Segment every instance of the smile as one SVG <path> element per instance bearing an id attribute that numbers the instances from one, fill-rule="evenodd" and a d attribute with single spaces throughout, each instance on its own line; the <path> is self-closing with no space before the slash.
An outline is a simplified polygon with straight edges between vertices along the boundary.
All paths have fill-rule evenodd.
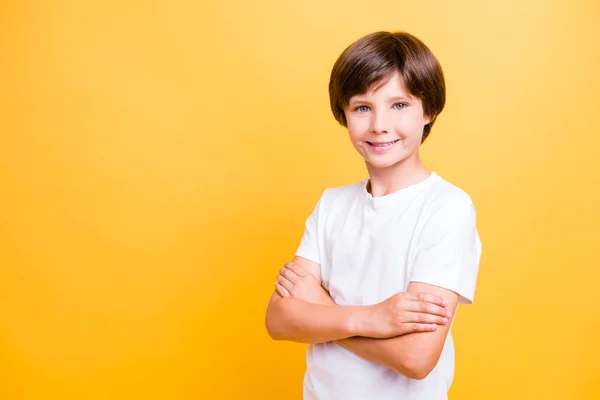
<path id="1" fill-rule="evenodd" d="M 397 140 L 386 142 L 371 142 L 367 141 L 366 143 L 367 143 L 372 147 L 379 149 L 386 149 L 390 148 L 401 139 L 395 139 Z"/>

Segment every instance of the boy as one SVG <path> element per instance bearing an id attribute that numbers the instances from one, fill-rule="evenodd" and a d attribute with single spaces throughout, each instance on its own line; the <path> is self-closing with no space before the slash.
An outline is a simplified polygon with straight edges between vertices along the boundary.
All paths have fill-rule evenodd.
<path id="1" fill-rule="evenodd" d="M 296 255 L 280 272 L 267 310 L 266 323 L 270 336 L 275 339 L 309 343 L 303 399 L 335 400 L 392 399 L 446 399 L 454 375 L 454 349 L 450 328 L 459 303 L 472 303 L 482 246 L 475 224 L 475 212 L 470 196 L 425 167 L 419 156 L 419 146 L 428 136 L 445 103 L 445 84 L 442 70 L 435 57 L 418 38 L 403 32 L 377 32 L 359 39 L 342 53 L 333 67 L 329 86 L 331 107 L 335 118 L 348 129 L 351 142 L 365 161 L 369 178 L 356 184 L 325 190 L 310 217 Z"/>

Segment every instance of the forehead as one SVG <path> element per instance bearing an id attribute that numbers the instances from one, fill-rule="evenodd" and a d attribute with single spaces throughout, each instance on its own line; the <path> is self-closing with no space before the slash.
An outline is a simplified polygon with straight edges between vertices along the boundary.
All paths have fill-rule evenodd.
<path id="1" fill-rule="evenodd" d="M 407 88 L 401 75 L 398 71 L 394 71 L 394 72 L 375 82 L 367 89 L 365 93 L 358 94 L 351 97 L 349 101 L 353 101 L 374 97 L 384 96 L 385 97 L 399 97 L 414 98 L 414 97 Z"/>

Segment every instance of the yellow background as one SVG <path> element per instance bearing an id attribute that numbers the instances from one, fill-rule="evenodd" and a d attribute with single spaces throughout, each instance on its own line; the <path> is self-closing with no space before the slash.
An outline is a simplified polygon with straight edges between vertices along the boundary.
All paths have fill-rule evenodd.
<path id="1" fill-rule="evenodd" d="M 456 376 L 450 399 L 600 399 L 600 303 L 599 176 L 598 93 L 600 89 L 600 4 L 596 1 L 403 2 L 375 1 L 38 1 L 3 1 L 0 5 L 0 399 L 300 399 L 305 346 L 269 340 L 264 325 L 264 311 L 279 267 L 292 257 L 302 234 L 303 224 L 324 188 L 365 179 L 365 167 L 329 111 L 327 87 L 330 70 L 339 53 L 356 38 L 376 30 L 407 30 L 422 39 L 436 54 L 446 72 L 448 103 L 421 152 L 428 167 L 469 192 L 475 203 L 484 248 L 475 305 L 462 307 L 454 329 L 457 351 Z"/>

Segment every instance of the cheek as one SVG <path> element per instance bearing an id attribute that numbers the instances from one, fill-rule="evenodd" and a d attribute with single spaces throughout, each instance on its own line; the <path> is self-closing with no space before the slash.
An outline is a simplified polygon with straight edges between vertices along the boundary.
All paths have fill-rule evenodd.
<path id="1" fill-rule="evenodd" d="M 349 137 L 351 142 L 354 146 L 358 146 L 363 140 L 361 135 L 358 135 L 351 132 L 349 132 Z"/>
<path id="2" fill-rule="evenodd" d="M 403 136 L 410 137 L 417 135 L 417 136 L 422 133 L 425 122 L 422 117 L 416 114 L 412 115 L 407 114 L 398 120 L 396 126 Z"/>
<path id="3" fill-rule="evenodd" d="M 363 140 L 366 131 L 364 130 L 366 129 L 364 125 L 365 125 L 362 121 L 358 121 L 354 120 L 355 121 L 347 121 L 347 127 L 349 135 L 352 141 L 358 141 Z"/>

